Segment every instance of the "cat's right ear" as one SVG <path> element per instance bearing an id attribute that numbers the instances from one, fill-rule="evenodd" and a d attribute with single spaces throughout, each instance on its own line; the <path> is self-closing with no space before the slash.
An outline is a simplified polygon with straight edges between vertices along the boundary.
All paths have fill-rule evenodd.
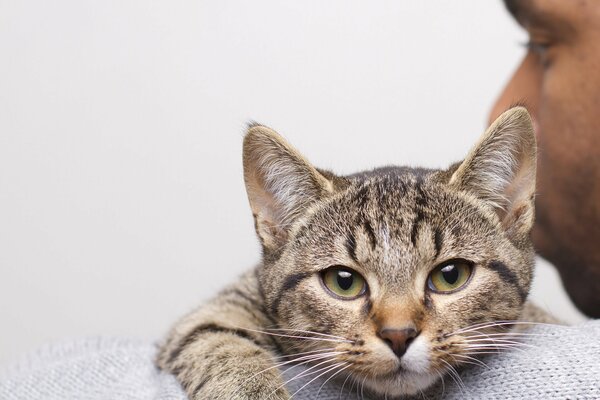
<path id="1" fill-rule="evenodd" d="M 282 137 L 271 129 L 261 125 L 254 124 L 249 127 L 243 143 L 243 163 L 245 184 L 251 208 L 255 221 L 256 231 L 264 247 L 268 249 L 276 249 L 287 241 L 290 227 L 296 220 L 312 203 L 334 192 L 334 184 L 314 167 Z"/>
<path id="2" fill-rule="evenodd" d="M 494 209 L 508 234 L 515 237 L 529 234 L 534 220 L 534 203 L 536 168 L 536 140 L 532 121 L 526 109 L 522 107 L 516 107 L 506 111 L 494 121 L 465 159 L 453 173 L 449 181 L 450 185 L 462 190 L 469 191 Z"/>

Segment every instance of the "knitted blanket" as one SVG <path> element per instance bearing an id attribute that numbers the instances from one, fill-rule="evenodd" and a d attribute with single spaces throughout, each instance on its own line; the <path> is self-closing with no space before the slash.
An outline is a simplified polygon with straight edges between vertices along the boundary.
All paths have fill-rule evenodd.
<path id="1" fill-rule="evenodd" d="M 0 400 L 31 400 L 35 399 L 56 400 L 72 399 L 91 400 L 119 399 L 128 400 L 186 400 L 185 396 L 174 377 L 157 370 L 152 363 L 157 347 L 153 344 L 124 338 L 94 338 L 47 346 L 0 371 Z M 532 329 L 524 348 L 489 356 L 483 360 L 487 366 L 475 366 L 460 371 L 460 385 L 457 378 L 446 377 L 444 383 L 426 393 L 426 398 L 463 399 L 600 399 L 600 321 L 592 321 L 574 327 L 552 326 L 538 326 Z M 367 399 L 369 395 L 348 382 L 342 393 L 340 383 L 329 381 L 323 386 L 324 380 L 320 378 L 311 381 L 316 374 L 289 381 L 288 388 L 296 400 L 327 399 Z M 298 369 L 285 375 L 289 380 L 302 370 Z"/>

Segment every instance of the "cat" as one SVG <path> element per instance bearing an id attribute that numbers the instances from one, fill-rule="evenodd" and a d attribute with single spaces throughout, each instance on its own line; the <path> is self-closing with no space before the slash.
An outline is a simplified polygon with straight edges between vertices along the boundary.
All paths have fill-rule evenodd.
<path id="1" fill-rule="evenodd" d="M 175 376 L 191 399 L 290 399 L 278 368 L 295 362 L 305 364 L 323 375 L 359 379 L 372 394 L 388 398 L 416 394 L 434 385 L 447 372 L 477 360 L 478 354 L 510 347 L 519 333 L 507 333 L 516 320 L 551 320 L 527 301 L 535 258 L 530 236 L 534 215 L 536 141 L 530 116 L 524 107 L 514 107 L 498 117 L 464 159 L 446 170 L 400 167 L 386 167 L 342 177 L 313 166 L 275 131 L 258 124 L 250 124 L 242 146 L 245 184 L 258 238 L 262 246 L 262 263 L 210 301 L 178 322 L 160 348 L 156 365 Z"/>

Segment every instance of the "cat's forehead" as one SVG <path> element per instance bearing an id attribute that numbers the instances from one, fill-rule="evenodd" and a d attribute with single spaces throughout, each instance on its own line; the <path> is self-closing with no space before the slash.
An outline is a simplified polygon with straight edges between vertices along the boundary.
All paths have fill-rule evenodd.
<path id="1" fill-rule="evenodd" d="M 324 254 L 348 254 L 357 264 L 368 265 L 370 269 L 379 270 L 386 275 L 391 267 L 398 272 L 397 279 L 402 280 L 404 274 L 410 275 L 420 268 L 431 266 L 432 262 L 446 258 L 461 257 L 475 260 L 483 255 L 491 242 L 480 240 L 496 231 L 495 222 L 488 219 L 479 206 L 447 186 L 434 170 L 414 170 L 398 167 L 387 168 L 354 175 L 347 177 L 350 185 L 321 208 L 307 221 L 308 235 L 312 237 L 310 242 L 313 249 L 322 249 Z"/>
<path id="2" fill-rule="evenodd" d="M 405 167 L 385 167 L 369 171 L 363 172 L 347 177 L 350 183 L 345 193 L 337 200 L 340 206 L 347 205 L 347 212 L 367 216 L 383 218 L 388 217 L 390 223 L 400 223 L 412 213 L 428 210 L 431 217 L 436 213 L 443 213 L 448 206 L 453 207 L 456 200 L 439 178 L 440 171 L 423 169 L 416 169 Z"/>

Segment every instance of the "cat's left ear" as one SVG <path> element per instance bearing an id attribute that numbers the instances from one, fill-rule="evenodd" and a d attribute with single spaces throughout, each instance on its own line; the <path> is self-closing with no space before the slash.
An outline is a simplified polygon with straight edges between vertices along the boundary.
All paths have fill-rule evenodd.
<path id="1" fill-rule="evenodd" d="M 534 223 L 534 203 L 536 168 L 536 141 L 532 121 L 526 109 L 522 107 L 516 107 L 505 112 L 496 119 L 483 135 L 478 143 L 454 172 L 451 177 L 449 183 L 456 188 L 470 192 L 490 205 L 496 212 L 505 230 L 511 235 L 528 234 Z"/>

